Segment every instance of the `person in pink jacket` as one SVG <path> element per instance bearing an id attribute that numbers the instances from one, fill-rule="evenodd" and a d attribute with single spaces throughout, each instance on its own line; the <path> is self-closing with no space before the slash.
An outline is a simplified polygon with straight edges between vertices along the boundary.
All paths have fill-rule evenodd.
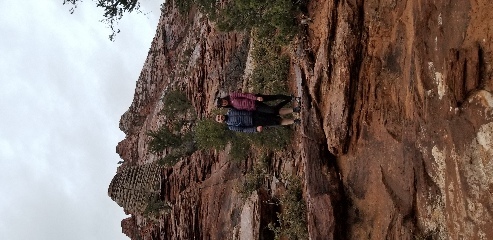
<path id="1" fill-rule="evenodd" d="M 282 108 L 283 106 L 292 101 L 294 97 L 286 95 L 281 94 L 273 95 L 267 95 L 247 93 L 231 92 L 228 96 L 222 97 L 218 97 L 216 103 L 218 107 L 234 108 L 238 110 L 255 111 L 278 115 L 283 115 L 291 113 L 300 111 L 300 107 L 290 108 Z M 278 100 L 283 100 L 276 105 L 272 106 L 265 103 L 271 101 L 275 101 Z"/>

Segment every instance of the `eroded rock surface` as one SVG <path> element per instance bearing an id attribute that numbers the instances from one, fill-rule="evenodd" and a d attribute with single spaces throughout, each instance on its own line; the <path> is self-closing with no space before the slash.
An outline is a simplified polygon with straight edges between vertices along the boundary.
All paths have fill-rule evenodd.
<path id="1" fill-rule="evenodd" d="M 493 230 L 490 226 L 493 221 L 493 72 L 491 62 L 493 58 L 493 4 L 487 0 L 469 1 L 337 0 L 308 1 L 306 16 L 308 20 L 304 34 L 293 46 L 291 75 L 292 91 L 303 97 L 302 126 L 297 129 L 294 143 L 284 151 L 277 153 L 271 166 L 276 177 L 285 172 L 297 174 L 303 180 L 309 239 L 493 239 Z M 119 167 L 117 176 L 121 176 L 130 168 L 155 162 L 160 156 L 148 152 L 146 131 L 157 129 L 167 117 L 158 114 L 162 108 L 161 97 L 172 87 L 184 90 L 201 117 L 214 109 L 213 101 L 219 91 L 242 88 L 250 42 L 247 33 L 220 33 L 206 17 L 195 10 L 183 17 L 177 10 L 166 5 L 142 72 L 137 82 L 134 101 L 119 123 L 126 137 L 117 147 L 117 151 L 126 162 Z M 144 222 L 137 213 L 122 222 L 127 235 L 133 239 L 268 239 L 273 236 L 265 231 L 266 223 L 275 213 L 266 202 L 269 194 L 260 192 L 246 201 L 235 190 L 254 160 L 241 163 L 228 161 L 227 152 L 202 151 L 161 172 L 161 196 L 172 205 L 171 212 L 155 223 Z M 273 177 L 268 184 L 274 189 L 276 183 Z"/>

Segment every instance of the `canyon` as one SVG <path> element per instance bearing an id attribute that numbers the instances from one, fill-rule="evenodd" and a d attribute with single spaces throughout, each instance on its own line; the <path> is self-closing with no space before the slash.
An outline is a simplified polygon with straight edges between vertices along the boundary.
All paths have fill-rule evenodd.
<path id="1" fill-rule="evenodd" d="M 249 32 L 222 32 L 196 7 L 184 15 L 170 4 L 163 5 L 161 18 L 140 76 L 137 81 L 133 102 L 121 118 L 119 125 L 126 137 L 115 148 L 123 161 L 109 187 L 109 196 L 131 216 L 122 221 L 122 231 L 132 239 L 272 239 L 274 233 L 267 228 L 269 221 L 276 218 L 276 207 L 268 201 L 281 194 L 285 187 L 282 176 L 288 174 L 300 177 L 306 212 L 306 231 L 309 239 L 493 239 L 492 219 L 493 215 L 493 28 L 493 3 L 487 0 L 456 1 L 442 0 L 429 1 L 391 0 L 322 0 L 307 2 L 300 33 L 286 49 L 290 57 L 289 91 L 302 98 L 301 124 L 295 127 L 292 142 L 283 149 L 273 154 L 268 168 L 270 173 L 263 186 L 245 199 L 236 189 L 258 160 L 253 157 L 241 162 L 229 160 L 228 150 L 202 150 L 182 159 L 170 168 L 155 164 L 163 156 L 148 151 L 149 136 L 145 133 L 159 128 L 169 116 L 160 115 L 163 106 L 162 97 L 171 89 L 179 89 L 185 92 L 199 118 L 209 118 L 215 109 L 215 99 L 219 94 L 244 88 L 250 72 L 251 39 Z M 143 189 L 156 192 L 170 207 L 164 215 L 151 219 L 142 215 L 144 198 L 138 194 Z"/>

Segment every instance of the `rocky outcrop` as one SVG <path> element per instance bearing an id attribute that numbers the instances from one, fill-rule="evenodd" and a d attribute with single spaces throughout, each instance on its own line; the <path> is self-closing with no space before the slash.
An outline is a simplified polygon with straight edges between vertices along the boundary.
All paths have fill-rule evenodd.
<path id="1" fill-rule="evenodd" d="M 331 2 L 311 2 L 311 18 L 316 20 L 309 27 L 309 42 L 301 48 L 314 50 L 307 52 L 300 76 L 307 87 L 307 99 L 312 107 L 304 118 L 306 128 L 303 149 L 312 149 L 314 141 L 324 148 L 318 132 L 324 130 L 328 151 L 334 155 L 316 153 L 315 159 L 323 158 L 336 166 L 342 181 L 346 211 L 339 217 L 335 214 L 334 222 L 340 226 L 346 225 L 350 239 L 408 239 L 421 238 L 444 239 L 487 239 L 493 236 L 485 223 L 492 221 L 491 174 L 486 170 L 492 165 L 488 139 L 481 145 L 478 139 L 490 135 L 491 111 L 491 90 L 491 48 L 487 32 L 479 33 L 476 29 L 484 29 L 477 19 L 482 19 L 490 4 L 485 1 L 452 3 L 447 1 L 424 2 L 408 1 L 337 1 Z M 317 180 L 317 165 L 307 153 L 306 173 L 307 189 L 307 201 L 312 204 L 313 213 L 308 213 L 309 218 L 318 219 L 324 216 L 334 217 L 327 213 L 321 214 L 316 210 L 330 205 L 329 188 L 317 193 L 312 201 L 309 191 L 317 186 L 330 186 L 331 175 Z M 314 228 L 310 231 L 311 237 L 331 236 Z M 328 11 L 319 10 L 324 5 Z"/>
<path id="2" fill-rule="evenodd" d="M 162 168 L 154 163 L 150 163 L 139 166 L 134 166 L 126 168 L 116 174 L 109 185 L 108 193 L 109 197 L 119 205 L 125 209 L 125 211 L 131 214 L 142 215 L 145 211 L 148 205 L 149 199 L 155 195 L 160 196 Z"/>
<path id="3" fill-rule="evenodd" d="M 492 239 L 493 232 L 489 226 L 493 218 L 493 142 L 493 69 L 491 63 L 493 59 L 493 21 L 490 17 L 493 4 L 486 0 L 472 1 L 438 1 L 371 0 L 307 1 L 303 32 L 291 47 L 291 91 L 302 96 L 304 107 L 301 113 L 302 125 L 296 129 L 293 144 L 273 155 L 269 167 L 273 177 L 265 180 L 264 186 L 245 201 L 236 190 L 257 160 L 251 158 L 241 162 L 229 161 L 228 151 L 199 151 L 183 159 L 172 167 L 160 169 L 151 167 L 161 156 L 149 152 L 147 131 L 156 129 L 169 117 L 159 114 L 163 106 L 160 100 L 171 88 L 185 91 L 199 117 L 206 117 L 214 107 L 214 99 L 220 92 L 241 88 L 248 67 L 249 35 L 241 32 L 223 33 L 217 31 L 213 23 L 194 8 L 184 16 L 167 3 L 137 85 L 134 100 L 120 120 L 120 128 L 127 136 L 117 145 L 117 151 L 124 160 L 110 186 L 109 195 L 133 217 L 122 220 L 125 234 L 134 239 L 270 239 L 274 234 L 266 228 L 268 223 L 276 220 L 276 206 L 268 201 L 282 192 L 282 184 L 276 179 L 284 174 L 297 174 L 303 181 L 303 195 L 307 208 L 306 216 L 309 239 Z M 147 222 L 142 215 L 144 198 L 128 189 L 145 189 L 159 184 L 160 196 L 172 209 L 156 222 Z"/>

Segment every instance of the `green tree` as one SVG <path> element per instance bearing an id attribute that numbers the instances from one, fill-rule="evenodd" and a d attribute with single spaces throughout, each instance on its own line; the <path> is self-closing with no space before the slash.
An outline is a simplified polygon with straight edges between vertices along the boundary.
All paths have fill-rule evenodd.
<path id="1" fill-rule="evenodd" d="M 100 20 L 108 25 L 112 31 L 112 33 L 109 37 L 110 41 L 114 41 L 115 34 L 120 32 L 120 29 L 115 27 L 124 14 L 130 13 L 135 11 L 139 11 L 140 6 L 140 2 L 137 0 L 96 0 L 96 6 L 102 8 L 103 8 L 104 14 L 103 13 L 104 19 Z M 73 14 L 76 8 L 78 3 L 82 2 L 84 0 L 64 0 L 62 5 L 68 4 L 73 6 L 70 10 L 70 13 Z"/>
<path id="2" fill-rule="evenodd" d="M 149 151 L 156 153 L 163 151 L 165 148 L 170 147 L 176 147 L 181 145 L 182 144 L 182 140 L 180 136 L 178 135 L 173 134 L 167 127 L 163 126 L 162 127 L 155 131 L 148 131 L 146 134 L 152 138 L 149 143 Z"/>
<path id="3" fill-rule="evenodd" d="M 164 105 L 162 111 L 161 109 L 161 113 L 167 116 L 174 116 L 179 113 L 183 114 L 187 112 L 188 110 L 192 108 L 192 106 L 189 100 L 185 94 L 184 92 L 177 90 L 172 90 L 164 95 L 162 99 Z"/>
<path id="4" fill-rule="evenodd" d="M 221 124 L 209 119 L 205 119 L 198 122 L 195 129 L 195 138 L 199 147 L 203 149 L 212 149 L 210 148 L 219 149 L 223 149 L 228 143 L 232 137 L 232 131 L 228 130 L 225 124 Z"/>

